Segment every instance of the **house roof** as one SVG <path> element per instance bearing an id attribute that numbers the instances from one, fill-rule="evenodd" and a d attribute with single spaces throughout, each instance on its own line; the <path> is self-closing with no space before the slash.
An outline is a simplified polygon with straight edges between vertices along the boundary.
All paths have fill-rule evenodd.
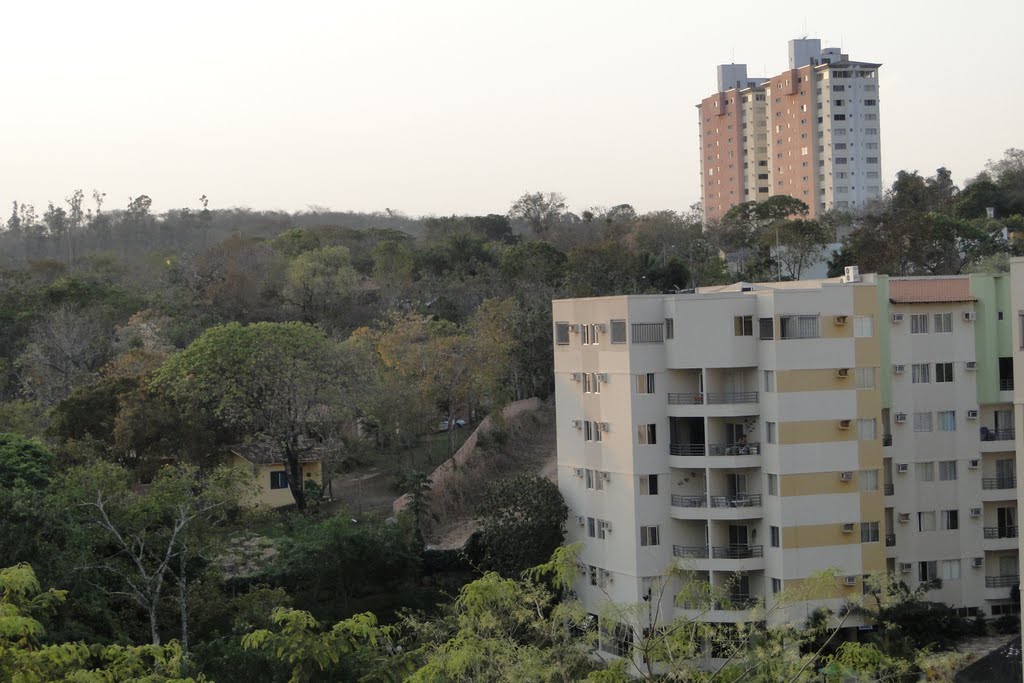
<path id="1" fill-rule="evenodd" d="M 278 445 L 266 440 L 261 440 L 232 445 L 226 448 L 229 452 L 238 456 L 255 465 L 285 464 L 285 457 Z M 299 458 L 300 462 L 314 462 L 321 461 L 329 451 L 323 444 L 304 439 L 300 441 L 300 449 Z"/>
<path id="2" fill-rule="evenodd" d="M 937 303 L 970 302 L 976 301 L 975 297 L 971 295 L 969 277 L 965 277 L 889 279 L 889 294 L 890 302 L 906 304 L 921 303 Z"/>

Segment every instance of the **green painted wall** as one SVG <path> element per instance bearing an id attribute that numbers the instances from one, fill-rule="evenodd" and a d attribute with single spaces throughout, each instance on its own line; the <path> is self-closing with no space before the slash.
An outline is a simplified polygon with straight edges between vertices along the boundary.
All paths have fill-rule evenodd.
<path id="1" fill-rule="evenodd" d="M 971 274 L 970 279 L 971 293 L 977 300 L 975 308 L 977 319 L 974 323 L 977 367 L 977 386 L 978 400 L 980 404 L 1000 402 L 998 358 L 1012 356 L 1012 330 L 1010 326 L 1011 315 L 1009 275 L 1005 274 L 992 275 L 986 274 Z M 1003 320 L 998 319 L 999 312 L 1003 313 Z"/>
<path id="2" fill-rule="evenodd" d="M 876 329 L 880 337 L 880 366 L 879 373 L 881 381 L 881 399 L 883 408 L 892 408 L 892 374 L 891 351 L 891 327 L 889 309 L 889 278 L 885 275 L 878 275 L 876 291 L 878 300 L 878 317 L 876 323 Z"/>

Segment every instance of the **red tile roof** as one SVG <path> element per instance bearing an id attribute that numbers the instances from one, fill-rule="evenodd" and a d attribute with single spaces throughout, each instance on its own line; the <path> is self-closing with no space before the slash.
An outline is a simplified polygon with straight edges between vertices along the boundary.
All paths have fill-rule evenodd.
<path id="1" fill-rule="evenodd" d="M 970 293 L 970 281 L 968 277 L 957 277 L 955 278 L 889 279 L 889 285 L 890 302 L 895 303 L 935 303 L 968 302 L 977 301 Z"/>

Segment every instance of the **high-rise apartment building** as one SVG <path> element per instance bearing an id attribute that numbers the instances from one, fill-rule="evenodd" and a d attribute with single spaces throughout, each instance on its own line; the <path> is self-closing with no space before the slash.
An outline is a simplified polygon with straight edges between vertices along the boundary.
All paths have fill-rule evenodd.
<path id="1" fill-rule="evenodd" d="M 569 542 L 581 542 L 584 568 L 576 594 L 595 615 L 605 601 L 637 604 L 672 565 L 684 566 L 696 580 L 724 588 L 730 599 L 700 617 L 711 621 L 738 622 L 755 618 L 754 602 L 772 608 L 775 594 L 830 566 L 842 572 L 832 596 L 819 603 L 838 608 L 847 594 L 860 594 L 868 575 L 889 571 L 910 585 L 941 578 L 931 597 L 971 613 L 1002 614 L 1020 609 L 1009 597 L 1017 581 L 1017 501 L 1013 412 L 1013 312 L 1008 275 L 894 279 L 850 271 L 844 278 L 703 288 L 693 293 L 560 300 L 553 303 L 559 485 L 570 509 Z M 662 596 L 661 621 L 690 613 L 674 597 L 684 586 L 676 585 Z M 803 619 L 809 605 L 772 618 Z M 601 648 L 614 653 L 623 648 L 611 638 Z"/>
<path id="2" fill-rule="evenodd" d="M 808 204 L 811 216 L 835 208 L 854 209 L 882 195 L 878 73 L 880 63 L 853 61 L 837 48 L 822 48 L 819 39 L 797 39 L 789 42 L 789 70 L 769 78 L 748 76 L 745 63 L 718 66 L 718 91 L 698 104 L 702 197 L 706 219 L 719 219 L 734 205 L 748 201 L 760 201 L 776 195 L 790 195 Z"/>

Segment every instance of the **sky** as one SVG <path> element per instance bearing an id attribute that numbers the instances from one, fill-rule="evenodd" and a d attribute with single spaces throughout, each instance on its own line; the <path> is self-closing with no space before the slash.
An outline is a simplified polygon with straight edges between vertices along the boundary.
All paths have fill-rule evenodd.
<path id="1" fill-rule="evenodd" d="M 1021 66 L 1019 31 L 1024 19 L 1021 0 L 896 0 L 849 3 L 653 0 L 362 0 L 263 2 L 21 2 L 6 0 L 0 12 L 0 212 L 5 215 L 11 202 L 60 203 L 77 188 L 106 192 L 106 208 L 124 207 L 129 197 L 147 193 L 157 211 L 198 205 L 204 193 L 213 208 L 304 210 L 313 205 L 357 212 L 390 209 L 413 215 L 504 213 L 516 197 L 527 191 L 561 191 L 573 210 L 628 203 L 640 211 L 685 209 L 700 196 L 696 104 L 716 88 L 715 66 L 733 61 L 748 64 L 751 76 L 774 75 L 787 67 L 787 41 L 804 35 L 823 38 L 823 46 L 841 46 L 853 59 L 883 63 L 879 76 L 883 173 L 891 180 L 901 168 L 929 174 L 946 165 L 961 182 L 1010 147 L 1024 147 L 1024 90 L 1016 81 Z"/>

